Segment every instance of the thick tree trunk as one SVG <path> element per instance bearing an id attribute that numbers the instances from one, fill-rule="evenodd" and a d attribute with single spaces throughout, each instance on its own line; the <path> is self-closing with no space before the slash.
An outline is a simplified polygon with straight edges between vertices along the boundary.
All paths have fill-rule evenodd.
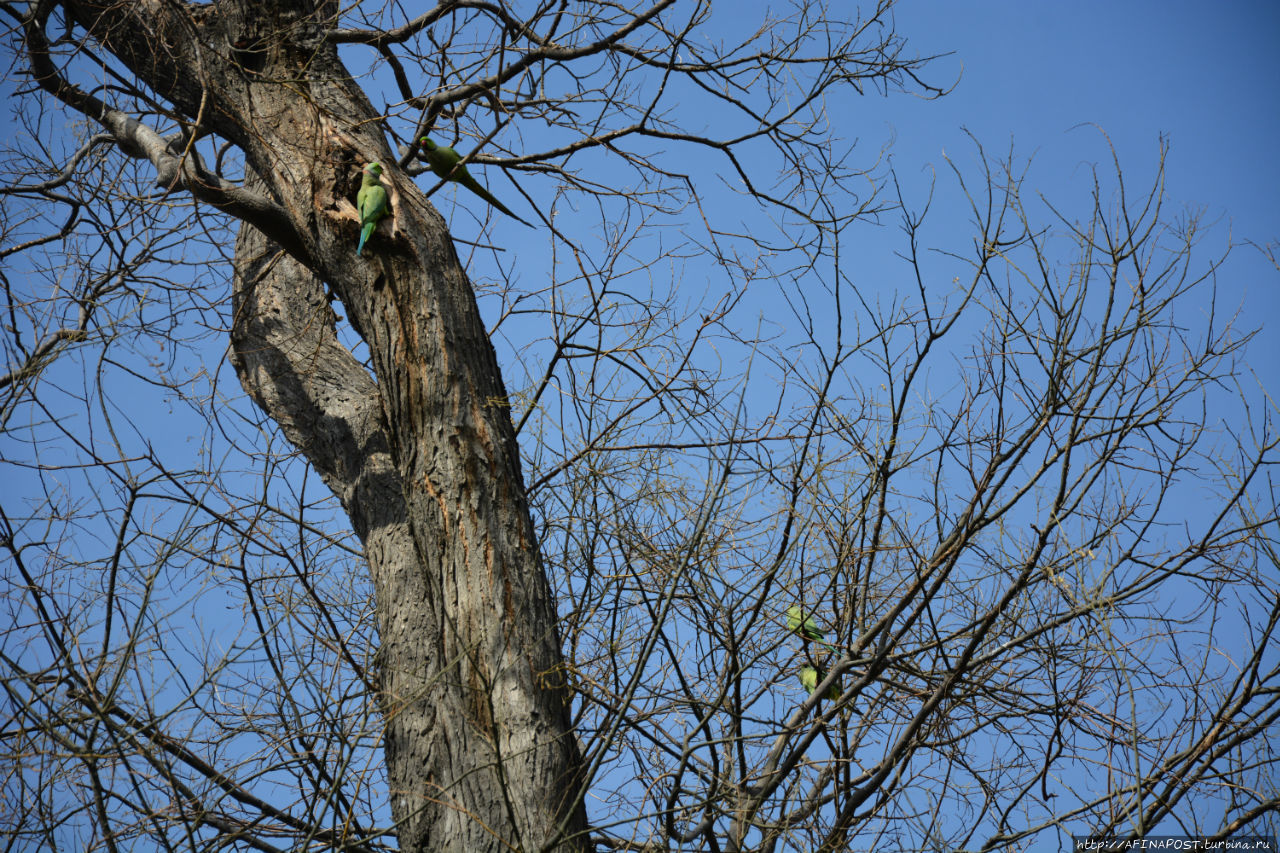
<path id="1" fill-rule="evenodd" d="M 505 391 L 471 289 L 442 220 L 396 163 L 379 129 L 375 112 L 322 35 L 335 6 L 285 2 L 129 3 L 66 0 L 77 20 L 179 112 L 236 143 L 244 151 L 257 201 L 223 193 L 226 208 L 247 219 L 236 248 L 235 360 L 245 386 L 310 459 L 346 507 L 365 546 L 375 585 L 382 644 L 380 660 L 392 809 L 403 850 L 586 849 L 582 763 L 570 723 L 554 603 L 539 561 Z M 372 239 L 370 257 L 356 257 L 357 223 L 352 205 L 362 164 L 376 160 L 384 164 L 393 210 Z M 376 383 L 336 339 L 319 282 L 329 282 L 370 348 Z M 258 45 L 260 61 L 252 71 L 239 66 L 231 45 L 247 37 Z M 177 171 L 182 186 L 210 198 L 187 160 Z"/>

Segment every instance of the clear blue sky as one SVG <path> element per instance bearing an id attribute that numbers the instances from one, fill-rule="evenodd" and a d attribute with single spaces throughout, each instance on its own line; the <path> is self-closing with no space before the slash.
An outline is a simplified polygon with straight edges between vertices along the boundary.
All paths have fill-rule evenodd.
<path id="1" fill-rule="evenodd" d="M 1208 219 L 1220 222 L 1206 239 L 1203 259 L 1220 251 L 1227 241 L 1280 242 L 1280 208 L 1275 199 L 1280 186 L 1280 95 L 1280 0 L 1210 3 L 1183 0 L 904 0 L 895 16 L 911 53 L 953 53 L 935 64 L 930 80 L 957 84 L 954 92 L 938 101 L 872 95 L 842 102 L 832 121 L 839 136 L 861 139 L 869 156 L 892 136 L 892 162 L 917 192 L 925 185 L 928 165 L 945 170 L 944 151 L 962 166 L 973 165 L 973 145 L 963 131 L 967 128 L 997 157 L 1012 143 L 1021 155 L 1036 157 L 1027 185 L 1051 198 L 1078 195 L 1078 182 L 1089 180 L 1087 165 L 1108 156 L 1097 130 L 1078 126 L 1093 122 L 1112 138 L 1125 168 L 1145 187 L 1163 134 L 1170 141 L 1167 194 L 1170 203 L 1203 209 Z M 1273 393 L 1280 391 L 1280 325 L 1264 326 L 1280 312 L 1280 276 L 1258 252 L 1242 244 L 1220 278 L 1224 304 L 1243 307 L 1243 325 L 1263 327 L 1249 358 Z M 171 466 L 179 468 L 199 450 L 203 420 L 186 420 L 182 409 L 161 421 L 166 427 L 147 437 Z M 522 257 L 520 241 L 546 246 L 546 231 L 501 226 L 513 240 L 511 257 Z M 495 169 L 482 172 L 495 190 L 522 216 L 528 211 Z M 223 358 L 224 340 L 208 341 L 209 367 Z M 115 402 L 133 408 L 142 405 L 137 388 Z M 525 181 L 541 204 L 551 200 L 537 180 Z M 474 228 L 458 219 L 455 230 L 463 237 L 474 236 Z M 435 200 L 448 217 L 455 203 L 442 195 Z M 223 362 L 226 393 L 239 391 Z M 520 368 L 508 360 L 508 388 L 521 385 L 509 375 Z M 846 7 L 844 0 L 835 0 L 833 14 Z M 525 283 L 535 286 L 537 273 L 529 272 Z"/>
<path id="2" fill-rule="evenodd" d="M 1264 0 L 1218 3 L 1169 0 L 1057 2 L 905 0 L 896 12 L 900 33 L 922 54 L 955 52 L 936 65 L 943 79 L 960 78 L 954 93 L 938 101 L 906 103 L 901 97 L 881 100 L 873 114 L 882 127 L 896 130 L 895 163 L 907 174 L 930 162 L 941 167 L 942 150 L 964 162 L 973 151 L 960 129 L 967 128 L 989 149 L 999 153 L 1012 141 L 1022 155 L 1036 155 L 1031 184 L 1051 198 L 1064 181 L 1088 178 L 1076 165 L 1106 156 L 1095 130 L 1073 128 L 1082 123 L 1095 123 L 1111 137 L 1125 167 L 1149 176 L 1160 134 L 1170 139 L 1167 192 L 1170 202 L 1203 208 L 1209 219 L 1223 222 L 1209 244 L 1225 241 L 1228 226 L 1234 241 L 1280 241 L 1280 152 L 1280 3 Z M 1242 248 L 1223 280 L 1259 322 L 1280 314 L 1280 279 L 1255 251 Z M 1252 350 L 1254 363 L 1280 355 L 1280 329 L 1263 335 Z M 870 127 L 846 131 L 870 137 Z M 866 115 L 850 116 L 850 122 L 861 125 Z"/>

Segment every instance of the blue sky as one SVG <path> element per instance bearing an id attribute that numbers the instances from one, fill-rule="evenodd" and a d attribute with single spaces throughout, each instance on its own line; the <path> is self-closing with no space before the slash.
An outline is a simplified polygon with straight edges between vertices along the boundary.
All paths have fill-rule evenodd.
<path id="1" fill-rule="evenodd" d="M 1202 258 L 1217 253 L 1228 243 L 1280 241 L 1280 159 L 1275 152 L 1280 133 L 1280 49 L 1280 2 L 1082 2 L 905 0 L 896 13 L 899 32 L 907 38 L 909 52 L 953 55 L 937 60 L 929 80 L 958 85 L 949 96 L 932 102 L 898 94 L 833 101 L 830 116 L 836 135 L 857 139 L 869 158 L 891 138 L 893 163 L 911 194 L 922 200 L 932 169 L 945 175 L 947 155 L 971 173 L 975 150 L 965 128 L 997 158 L 1012 144 L 1020 157 L 1035 157 L 1027 186 L 1052 199 L 1078 199 L 1089 179 L 1088 164 L 1105 163 L 1108 153 L 1099 129 L 1110 137 L 1128 174 L 1145 190 L 1164 134 L 1170 143 L 1166 193 L 1172 205 L 1201 209 L 1212 223 Z M 1224 307 L 1242 307 L 1244 326 L 1263 328 L 1250 350 L 1250 360 L 1272 392 L 1280 387 L 1280 327 L 1263 325 L 1280 311 L 1280 276 L 1257 251 L 1241 244 L 1219 278 Z M 202 419 L 185 420 L 181 409 L 149 437 L 171 466 L 179 469 L 202 449 Z M 497 232 L 512 243 L 503 264 L 529 265 L 523 283 L 538 286 L 537 248 L 546 249 L 547 232 L 500 221 Z M 528 205 L 493 168 L 480 172 L 492 189 L 523 217 Z M 223 370 L 223 388 L 234 397 L 240 390 L 223 359 L 224 339 L 206 341 L 210 368 Z M 861 273 L 880 284 L 882 297 L 901 287 L 901 265 Z M 475 235 L 473 224 L 453 216 L 455 198 L 442 192 L 435 200 L 462 238 Z M 881 233 L 869 226 L 850 231 L 850 244 L 863 249 Z M 550 203 L 549 185 L 534 178 L 522 182 L 540 203 Z M 948 219 L 965 218 L 961 209 L 940 204 L 937 213 L 945 230 Z M 508 388 L 520 387 L 519 364 L 507 359 Z M 114 402 L 131 409 L 139 404 L 137 388 Z M 464 196 L 456 201 L 477 213 L 484 209 Z M 690 291 L 717 286 L 690 280 Z M 472 276 L 486 277 L 478 259 Z M 883 231 L 895 233 L 890 215 Z"/>
<path id="2" fill-rule="evenodd" d="M 1169 146 L 1165 177 L 1166 216 L 1197 212 L 1205 228 L 1198 259 L 1206 262 L 1233 244 L 1238 247 L 1218 278 L 1219 311 L 1241 312 L 1241 325 L 1253 328 L 1280 312 L 1280 274 L 1250 243 L 1280 241 L 1280 162 L 1274 143 L 1280 136 L 1280 50 L 1280 4 L 1268 2 L 1194 3 L 1189 0 L 1057 3 L 1052 2 L 904 0 L 893 13 L 909 54 L 942 55 L 923 75 L 932 83 L 955 86 L 947 96 L 933 101 L 899 93 L 829 98 L 827 109 L 833 135 L 858 145 L 850 162 L 870 167 L 884 148 L 912 203 L 923 204 L 934 176 L 941 192 L 932 217 L 939 234 L 958 238 L 968 212 L 956 195 L 946 158 L 970 179 L 976 178 L 975 139 L 996 161 L 1012 149 L 1017 160 L 1032 160 L 1025 187 L 1029 197 L 1039 194 L 1069 214 L 1084 215 L 1093 164 L 1108 176 L 1112 144 L 1132 195 L 1149 189 L 1163 138 Z M 889 256 L 873 264 L 872 255 L 898 239 L 893 214 L 881 218 L 886 232 L 860 226 L 849 230 L 850 246 L 865 254 L 856 270 L 860 292 L 873 282 L 883 297 L 902 291 L 904 269 Z M 541 273 L 532 273 L 550 235 L 501 224 L 495 233 L 520 260 L 530 286 L 537 286 Z M 1280 385 L 1280 369 L 1270 367 L 1280 353 L 1280 331 L 1263 328 L 1250 347 L 1250 362 L 1271 377 L 1269 387 Z M 735 220 L 748 222 L 761 211 L 731 196 L 726 203 L 705 180 L 706 202 Z M 682 150 L 679 163 L 689 169 L 713 168 L 734 183 L 725 160 L 702 151 Z M 489 168 L 484 180 L 521 214 L 528 206 L 500 171 Z M 452 191 L 434 198 L 460 238 L 474 237 L 474 223 L 455 215 Z M 552 185 L 542 177 L 524 174 L 519 181 L 540 205 L 552 204 Z M 718 118 L 689 101 L 682 117 L 695 133 Z M 720 283 L 692 268 L 680 286 L 688 294 L 698 281 L 715 291 Z M 608 174 L 610 158 L 577 160 L 588 177 Z M 734 5 L 727 23 L 747 27 L 757 20 Z M 789 13 L 788 5 L 762 2 L 747 8 Z M 584 218 L 575 237 L 599 226 Z M 473 277 L 485 278 L 481 265 L 467 261 Z M 508 389 L 520 387 L 520 377 L 508 373 Z M 774 316 L 771 305 L 761 302 L 761 316 Z M 470 199 L 462 198 L 463 207 L 479 212 Z M 570 200 L 558 197 L 563 217 Z"/>
<path id="3" fill-rule="evenodd" d="M 945 158 L 973 178 L 976 162 L 970 133 L 997 160 L 1012 145 L 1018 158 L 1035 160 L 1026 184 L 1027 196 L 1040 193 L 1069 212 L 1084 216 L 1093 163 L 1106 178 L 1113 143 L 1131 193 L 1147 191 L 1154 174 L 1162 136 L 1169 142 L 1165 194 L 1170 219 L 1183 210 L 1200 213 L 1208 225 L 1197 258 L 1203 266 L 1233 243 L 1237 246 L 1218 278 L 1219 309 L 1240 312 L 1240 326 L 1261 329 L 1248 350 L 1248 360 L 1272 394 L 1280 385 L 1280 326 L 1266 324 L 1280 312 L 1280 275 L 1259 251 L 1245 244 L 1280 241 L 1280 161 L 1275 148 L 1280 135 L 1280 49 L 1280 3 L 1107 2 L 952 2 L 905 0 L 896 13 L 899 34 L 905 35 L 909 54 L 953 54 L 935 62 L 930 81 L 957 84 L 950 95 L 932 102 L 898 94 L 831 100 L 830 117 L 835 135 L 857 140 L 868 159 L 891 139 L 893 164 L 917 203 L 924 201 L 931 175 L 938 174 L 940 191 L 934 213 L 941 231 L 949 235 L 967 216 L 956 197 Z M 890 214 L 879 231 L 870 226 L 850 228 L 848 240 L 859 260 L 850 263 L 855 279 L 874 301 L 910 294 L 909 271 L 877 254 L 879 239 L 894 243 L 899 235 Z M 1196 520 L 1200 504 L 1169 506 L 1168 519 Z M 1183 307 L 1189 325 L 1206 306 L 1194 302 Z M 1028 849 L 1060 849 L 1048 834 Z M 786 310 L 770 314 L 768 319 L 785 325 Z M 1226 407 L 1217 412 L 1227 421 L 1239 410 Z M 860 266 L 862 259 L 875 255 L 875 266 Z M 935 282 L 943 290 L 949 276 Z"/>
<path id="4" fill-rule="evenodd" d="M 1269 2 L 1196 3 L 1189 0 L 1061 3 L 1002 0 L 951 2 L 915 0 L 897 8 L 899 30 L 920 54 L 955 52 L 935 66 L 960 79 L 953 93 L 937 101 L 908 103 L 901 96 L 882 101 L 875 118 L 896 133 L 895 162 L 906 172 L 941 160 L 943 151 L 964 156 L 971 151 L 960 128 L 971 130 L 988 149 L 1001 150 L 1011 141 L 1022 155 L 1036 154 L 1032 185 L 1049 196 L 1074 177 L 1088 177 L 1073 167 L 1106 156 L 1095 131 L 1076 126 L 1092 122 L 1112 138 L 1125 168 L 1149 176 L 1160 134 L 1170 139 L 1167 193 L 1173 203 L 1203 207 L 1209 220 L 1221 220 L 1236 242 L 1280 240 L 1280 160 L 1276 147 L 1280 134 L 1280 4 Z M 1226 279 L 1261 321 L 1280 310 L 1280 281 L 1260 257 L 1245 248 Z M 1277 355 L 1280 331 L 1262 335 L 1253 355 Z"/>

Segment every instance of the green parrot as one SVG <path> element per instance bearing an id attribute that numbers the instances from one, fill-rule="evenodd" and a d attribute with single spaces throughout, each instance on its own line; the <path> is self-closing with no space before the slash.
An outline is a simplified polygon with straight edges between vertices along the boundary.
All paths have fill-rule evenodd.
<path id="1" fill-rule="evenodd" d="M 387 190 L 378 182 L 383 170 L 379 163 L 373 162 L 365 166 L 362 173 L 362 185 L 358 193 L 356 203 L 360 218 L 361 229 L 357 252 L 357 256 L 361 254 L 367 240 L 373 233 L 379 220 L 387 214 L 389 207 Z"/>
<path id="2" fill-rule="evenodd" d="M 797 605 L 793 605 L 788 608 L 787 615 L 787 624 L 788 630 L 798 634 L 807 641 L 815 641 L 830 651 L 835 652 L 835 647 L 825 642 L 825 635 L 818 627 L 812 616 L 808 615 Z"/>
<path id="3" fill-rule="evenodd" d="M 483 199 L 498 210 L 530 227 L 530 223 L 517 216 L 482 186 L 470 174 L 465 165 L 458 165 L 463 157 L 447 145 L 438 145 L 428 137 L 421 137 L 420 144 L 427 162 L 433 173 L 443 179 L 459 183 Z"/>
<path id="4" fill-rule="evenodd" d="M 799 675 L 802 686 L 806 689 L 807 693 L 812 695 L 820 681 L 825 677 L 825 673 L 810 664 L 805 664 L 801 669 Z M 828 689 L 825 698 L 831 701 L 838 700 L 842 692 L 837 682 L 832 684 Z"/>

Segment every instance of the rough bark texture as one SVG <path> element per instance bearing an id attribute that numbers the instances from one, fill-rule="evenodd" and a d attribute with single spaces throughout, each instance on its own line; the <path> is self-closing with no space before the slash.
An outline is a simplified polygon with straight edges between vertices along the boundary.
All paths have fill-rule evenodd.
<path id="1" fill-rule="evenodd" d="M 382 644 L 380 659 L 393 813 L 404 850 L 586 849 L 580 756 L 570 728 L 554 604 L 539 562 L 505 390 L 470 287 L 441 218 L 396 164 L 379 128 L 375 111 L 322 35 L 336 3 L 233 0 L 202 6 L 156 0 L 128 2 L 65 2 L 78 22 L 179 112 L 240 146 L 252 177 L 245 188 L 219 187 L 192 158 L 181 158 L 169 176 L 181 186 L 246 219 L 236 248 L 235 363 L 246 387 L 310 459 L 343 502 L 365 547 L 376 590 Z M 364 162 L 382 162 L 393 210 L 371 239 L 371 255 L 357 258 L 354 198 Z M 320 281 L 328 282 L 369 345 L 376 383 L 336 339 Z M 63 86 L 58 96 L 90 112 L 92 97 Z M 232 44 L 255 44 L 252 69 Z M 104 108 L 98 121 L 136 132 Z"/>

